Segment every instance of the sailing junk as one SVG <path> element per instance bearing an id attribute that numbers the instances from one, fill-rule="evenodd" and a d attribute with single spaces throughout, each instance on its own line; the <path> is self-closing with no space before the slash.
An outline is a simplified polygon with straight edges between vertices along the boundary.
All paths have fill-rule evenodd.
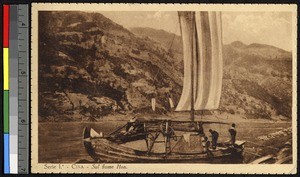
<path id="1" fill-rule="evenodd" d="M 219 106 L 222 82 L 222 51 L 221 18 L 220 12 L 178 12 L 183 43 L 184 63 L 184 81 L 182 95 L 175 111 L 191 111 L 191 121 L 161 120 L 156 119 L 146 120 L 140 118 L 133 122 L 129 122 L 106 137 L 91 138 L 92 128 L 85 128 L 83 134 L 84 145 L 89 155 L 97 162 L 175 162 L 181 161 L 204 162 L 215 160 L 225 159 L 225 157 L 240 156 L 243 150 L 244 141 L 238 141 L 234 144 L 219 143 L 216 149 L 204 149 L 202 138 L 204 134 L 202 125 L 217 122 L 206 122 L 202 121 L 198 122 L 194 122 L 194 110 L 206 110 L 217 109 Z M 136 142 L 141 140 L 146 142 L 147 150 L 137 150 L 121 144 Z M 162 142 L 164 150 L 159 152 L 155 150 L 154 146 Z M 155 100 L 152 98 L 152 107 L 155 111 Z"/>
<path id="2" fill-rule="evenodd" d="M 183 126 L 190 127 L 191 123 L 190 121 L 179 121 L 157 120 L 149 120 L 137 119 L 137 132 L 126 134 L 122 133 L 122 127 L 108 136 L 106 137 L 92 138 L 90 134 L 94 130 L 86 127 L 83 131 L 83 143 L 87 153 L 96 161 L 94 162 L 119 163 L 123 162 L 130 163 L 145 162 L 149 163 L 160 162 L 174 163 L 178 162 L 217 163 L 223 163 L 229 160 L 227 158 L 237 157 L 236 159 L 241 160 L 240 156 L 243 151 L 244 141 L 236 141 L 235 145 L 218 144 L 218 148 L 204 151 L 203 143 L 200 135 L 194 131 L 182 134 L 179 130 L 183 128 Z M 147 148 L 146 150 L 139 148 L 132 148 L 134 142 L 136 146 L 140 147 L 143 140 L 146 142 Z"/>

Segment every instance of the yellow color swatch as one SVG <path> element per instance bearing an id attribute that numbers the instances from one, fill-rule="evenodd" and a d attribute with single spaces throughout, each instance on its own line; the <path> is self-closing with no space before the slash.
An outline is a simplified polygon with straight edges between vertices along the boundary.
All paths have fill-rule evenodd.
<path id="1" fill-rule="evenodd" d="M 4 86 L 4 90 L 9 90 L 9 49 L 7 48 L 3 48 L 3 76 Z"/>

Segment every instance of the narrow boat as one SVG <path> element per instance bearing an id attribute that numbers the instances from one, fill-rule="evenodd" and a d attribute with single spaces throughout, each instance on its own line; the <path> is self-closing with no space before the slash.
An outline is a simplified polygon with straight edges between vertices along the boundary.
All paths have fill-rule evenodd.
<path id="1" fill-rule="evenodd" d="M 184 74 L 182 93 L 179 101 L 176 107 L 175 111 L 190 111 L 190 121 L 168 120 L 147 120 L 139 118 L 132 120 L 112 133 L 108 135 L 99 134 L 93 129 L 86 127 L 83 132 L 83 143 L 89 155 L 97 162 L 116 163 L 120 162 L 133 163 L 139 162 L 148 163 L 160 162 L 173 163 L 179 162 L 216 163 L 224 163 L 225 159 L 230 157 L 231 161 L 236 158 L 241 159 L 245 141 L 235 141 L 235 135 L 230 143 L 226 142 L 216 144 L 216 140 L 212 141 L 213 146 L 210 146 L 208 139 L 204 132 L 203 124 L 213 123 L 213 122 L 195 121 L 195 111 L 202 111 L 206 110 L 213 111 L 218 109 L 221 95 L 223 70 L 222 43 L 221 12 L 194 12 L 180 11 L 178 14 L 183 46 Z M 137 142 L 141 144 L 144 141 L 146 148 L 142 149 L 126 146 L 126 143 L 133 142 Z M 155 111 L 156 99 L 152 97 L 151 102 L 153 111 Z M 218 136 L 216 131 L 210 129 L 210 133 L 215 132 L 215 137 Z M 170 100 L 170 108 L 174 106 L 172 102 Z M 224 125 L 226 123 L 215 122 Z M 236 132 L 234 126 L 231 129 Z"/>
<path id="2" fill-rule="evenodd" d="M 126 124 L 107 136 L 97 132 L 93 129 L 85 126 L 83 133 L 83 144 L 88 154 L 93 158 L 95 162 L 108 163 L 139 163 L 137 162 L 150 163 L 161 162 L 168 163 L 185 162 L 206 163 L 221 163 L 228 162 L 233 159 L 241 159 L 245 141 L 236 141 L 234 145 L 227 143 L 219 143 L 215 149 L 212 148 L 206 149 L 205 142 L 202 138 L 204 136 L 200 130 L 194 127 L 200 122 L 192 123 L 188 121 L 149 120 L 138 119 L 136 125 L 136 130 L 130 134 L 125 134 L 128 123 Z M 133 149 L 124 145 L 129 142 L 137 142 L 141 145 L 143 142 L 144 141 L 146 149 L 144 150 Z M 165 147 L 159 152 L 155 152 L 154 146 Z M 185 135 L 188 135 L 190 142 L 185 140 Z M 201 122 L 201 124 L 210 123 L 216 123 L 214 122 Z"/>

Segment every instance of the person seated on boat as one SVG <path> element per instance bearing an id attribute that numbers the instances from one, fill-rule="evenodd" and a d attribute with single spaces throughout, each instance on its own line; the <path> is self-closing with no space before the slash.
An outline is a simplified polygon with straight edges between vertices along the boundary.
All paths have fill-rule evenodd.
<path id="1" fill-rule="evenodd" d="M 228 130 L 230 134 L 231 139 L 230 140 L 230 144 L 234 145 L 236 140 L 236 136 L 237 132 L 235 128 L 235 124 L 234 122 L 229 130 Z"/>
<path id="2" fill-rule="evenodd" d="M 207 152 L 207 154 L 209 157 L 213 156 L 213 155 L 209 148 L 210 146 L 210 141 L 209 141 L 207 136 L 204 137 L 205 147 L 205 152 Z"/>
<path id="3" fill-rule="evenodd" d="M 125 129 L 126 129 L 126 132 L 124 132 L 124 135 L 130 134 L 131 133 L 135 130 L 137 118 L 135 117 L 132 118 L 128 121 Z"/>
<path id="4" fill-rule="evenodd" d="M 218 137 L 219 137 L 219 133 L 217 131 L 210 129 L 209 130 L 210 134 L 211 132 L 212 138 L 212 148 L 215 149 L 216 149 L 217 145 Z"/>
<path id="5" fill-rule="evenodd" d="M 203 126 L 202 122 L 198 122 L 197 125 L 198 136 L 199 135 L 205 136 L 203 135 L 205 135 L 204 132 Z"/>
<path id="6" fill-rule="evenodd" d="M 210 146 L 210 141 L 209 141 L 207 136 L 205 136 L 204 139 L 205 147 L 205 151 L 208 151 Z"/>
<path id="7" fill-rule="evenodd" d="M 175 138 L 176 140 L 175 133 L 175 132 L 171 125 L 171 121 L 169 120 L 167 120 L 166 123 L 160 124 L 160 130 L 164 136 L 167 136 L 171 138 Z M 168 128 L 166 131 L 166 125 L 168 122 Z"/>

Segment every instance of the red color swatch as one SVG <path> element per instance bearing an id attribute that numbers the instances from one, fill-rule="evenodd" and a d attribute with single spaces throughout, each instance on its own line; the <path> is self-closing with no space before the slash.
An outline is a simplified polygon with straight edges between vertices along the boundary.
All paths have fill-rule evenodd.
<path id="1" fill-rule="evenodd" d="M 3 5 L 3 46 L 4 48 L 8 48 L 9 46 L 9 5 Z"/>

